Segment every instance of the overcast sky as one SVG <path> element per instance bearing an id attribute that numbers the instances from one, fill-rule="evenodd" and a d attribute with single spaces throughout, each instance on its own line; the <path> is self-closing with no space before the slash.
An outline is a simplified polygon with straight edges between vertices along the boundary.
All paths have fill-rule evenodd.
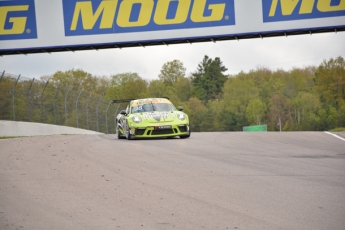
<path id="1" fill-rule="evenodd" d="M 164 46 L 158 46 L 117 49 L 110 49 L 95 51 L 88 51 L 66 52 L 46 54 L 11 55 L 0 57 L 0 70 L 9 73 L 30 78 L 38 78 L 45 75 L 51 75 L 58 71 L 66 71 L 72 69 L 81 69 L 94 75 L 99 76 L 109 76 L 115 74 L 130 72 L 136 72 L 143 78 L 147 80 L 157 79 L 163 64 L 176 59 L 182 61 L 187 70 L 186 76 L 195 71 L 205 55 L 207 55 L 211 58 L 219 57 L 228 70 L 226 74 L 236 74 L 242 71 L 247 72 L 258 67 L 266 67 L 272 70 L 281 69 L 290 70 L 294 67 L 302 68 L 311 65 L 318 66 L 323 60 L 340 56 L 345 57 L 345 32 L 339 32 L 337 33 L 330 33 L 258 39 L 250 39 L 235 41 L 210 42 L 190 44 L 184 44 Z"/>

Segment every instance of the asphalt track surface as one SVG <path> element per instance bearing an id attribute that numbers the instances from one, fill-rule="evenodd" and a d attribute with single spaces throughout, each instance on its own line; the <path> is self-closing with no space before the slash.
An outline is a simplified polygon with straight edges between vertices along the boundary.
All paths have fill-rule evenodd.
<path id="1" fill-rule="evenodd" d="M 193 133 L 190 139 L 118 140 L 115 135 L 76 135 L 31 137 L 18 139 L 0 140 L 0 229 L 68 230 L 145 229 L 151 230 L 158 229 L 257 229 L 345 230 L 345 141 L 323 132 L 257 133 L 227 132 L 216 133 Z"/>

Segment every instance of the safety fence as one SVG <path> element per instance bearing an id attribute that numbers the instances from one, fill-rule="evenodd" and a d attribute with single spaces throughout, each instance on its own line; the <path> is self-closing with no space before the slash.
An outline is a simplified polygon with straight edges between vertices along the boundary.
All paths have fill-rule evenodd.
<path id="1" fill-rule="evenodd" d="M 3 71 L 0 75 L 0 120 L 7 120 L 33 122 L 60 125 L 73 127 L 96 131 L 104 133 L 115 133 L 116 125 L 115 120 L 117 115 L 121 109 L 125 109 L 126 104 L 114 104 L 110 101 L 103 98 L 103 96 L 96 96 L 82 90 L 74 89 L 70 87 L 65 87 L 45 81 L 23 77 L 24 76 L 10 74 Z"/>

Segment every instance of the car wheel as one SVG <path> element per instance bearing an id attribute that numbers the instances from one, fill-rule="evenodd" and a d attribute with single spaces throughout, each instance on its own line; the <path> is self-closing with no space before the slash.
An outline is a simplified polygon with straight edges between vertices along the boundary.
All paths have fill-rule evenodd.
<path id="1" fill-rule="evenodd" d="M 189 138 L 191 134 L 191 130 L 189 126 L 189 131 L 187 135 L 183 135 L 179 137 L 182 139 Z"/>
<path id="2" fill-rule="evenodd" d="M 119 131 L 118 129 L 117 132 L 117 138 L 120 139 L 125 139 L 124 135 L 123 137 L 122 135 Z"/>
<path id="3" fill-rule="evenodd" d="M 131 129 L 127 128 L 126 136 L 127 140 L 133 140 L 133 137 L 131 133 L 130 134 L 130 130 Z"/>
<path id="4" fill-rule="evenodd" d="M 125 138 L 121 133 L 119 130 L 118 122 L 116 120 L 116 130 L 117 138 L 120 139 L 124 139 Z"/>

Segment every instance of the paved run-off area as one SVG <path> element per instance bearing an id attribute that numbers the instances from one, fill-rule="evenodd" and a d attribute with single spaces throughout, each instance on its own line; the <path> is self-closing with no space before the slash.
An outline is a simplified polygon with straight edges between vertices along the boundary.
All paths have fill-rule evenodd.
<path id="1" fill-rule="evenodd" d="M 90 229 L 134 229 L 257 229 L 311 229 L 333 229 L 345 230 L 345 141 L 323 132 L 250 133 L 234 132 L 193 133 L 190 139 L 118 140 L 115 135 L 79 135 L 45 136 L 0 140 L 0 229 L 32 229 L 36 230 L 57 229 L 85 230 Z"/>

